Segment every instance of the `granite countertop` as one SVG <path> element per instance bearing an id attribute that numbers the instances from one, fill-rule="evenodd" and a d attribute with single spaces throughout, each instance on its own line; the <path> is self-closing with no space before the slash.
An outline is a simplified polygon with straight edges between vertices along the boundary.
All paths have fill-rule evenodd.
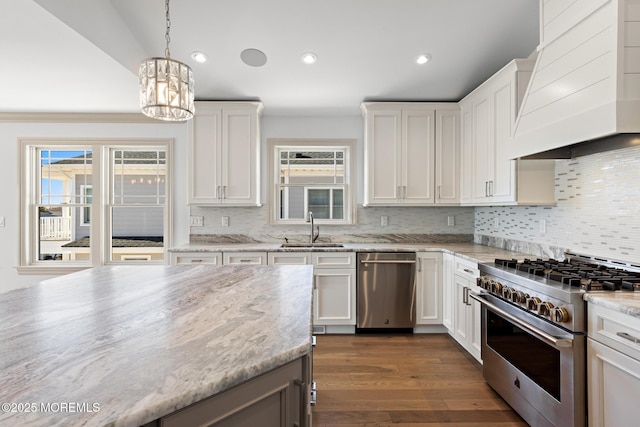
<path id="1" fill-rule="evenodd" d="M 501 249 L 473 243 L 344 243 L 342 247 L 305 247 L 283 248 L 280 243 L 192 243 L 169 249 L 169 252 L 179 253 L 192 252 L 251 252 L 255 251 L 272 252 L 299 252 L 303 251 L 342 252 L 365 252 L 388 251 L 394 252 L 411 251 L 419 252 L 438 251 L 443 251 L 459 255 L 474 262 L 493 262 L 495 258 L 513 258 L 522 259 L 533 255 Z"/>
<path id="2" fill-rule="evenodd" d="M 41 426 L 105 425 L 116 426 L 139 426 L 294 360 L 310 352 L 312 280 L 312 266 L 117 266 L 95 268 L 45 281 L 25 289 L 20 289 L 0 295 L 0 403 L 14 404 L 0 410 L 0 425 Z"/>
<path id="3" fill-rule="evenodd" d="M 640 292 L 625 291 L 605 292 L 599 292 L 589 292 L 585 294 L 584 298 L 587 302 L 605 307 L 636 317 L 640 318 Z"/>

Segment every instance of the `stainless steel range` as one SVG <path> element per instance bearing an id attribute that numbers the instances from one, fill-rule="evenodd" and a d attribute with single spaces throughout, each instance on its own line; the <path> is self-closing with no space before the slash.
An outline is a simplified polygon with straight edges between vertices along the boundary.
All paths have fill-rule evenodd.
<path id="1" fill-rule="evenodd" d="M 640 291 L 640 266 L 568 253 L 565 261 L 544 259 L 506 260 L 496 259 L 494 263 L 480 264 L 477 293 L 470 295 L 482 304 L 482 354 L 484 378 L 531 426 L 586 426 L 586 305 L 583 299 L 584 291 Z"/>

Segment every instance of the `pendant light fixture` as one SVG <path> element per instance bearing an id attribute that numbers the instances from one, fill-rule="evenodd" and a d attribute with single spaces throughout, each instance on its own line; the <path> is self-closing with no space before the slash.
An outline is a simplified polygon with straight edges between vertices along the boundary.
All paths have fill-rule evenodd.
<path id="1" fill-rule="evenodd" d="M 165 0 L 166 20 L 166 31 L 165 35 L 166 45 L 164 58 L 155 57 L 144 60 L 141 64 L 139 72 L 141 109 L 143 114 L 151 118 L 168 121 L 184 121 L 192 118 L 195 110 L 194 103 L 194 82 L 192 70 L 184 63 L 171 59 L 169 47 L 170 39 L 170 27 L 169 0 Z"/>

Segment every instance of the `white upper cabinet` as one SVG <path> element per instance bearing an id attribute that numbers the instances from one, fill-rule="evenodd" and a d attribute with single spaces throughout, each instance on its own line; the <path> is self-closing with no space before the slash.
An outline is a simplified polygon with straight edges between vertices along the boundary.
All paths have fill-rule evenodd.
<path id="1" fill-rule="evenodd" d="M 419 206 L 432 205 L 438 201 L 438 195 L 446 202 L 457 202 L 458 174 L 452 175 L 451 169 L 457 170 L 458 148 L 458 108 L 456 104 L 420 103 L 363 103 L 362 108 L 365 119 L 365 198 L 364 205 L 400 205 Z M 438 130 L 438 124 L 443 128 Z M 436 149 L 437 144 L 441 150 Z"/>
<path id="2" fill-rule="evenodd" d="M 532 61 L 522 60 L 514 60 L 490 78 L 460 102 L 461 116 L 461 179 L 460 201 L 464 204 L 482 205 L 487 204 L 555 204 L 555 194 L 554 179 L 555 165 L 553 160 L 533 160 L 521 161 L 511 160 L 509 156 L 509 147 L 512 142 L 512 134 L 520 99 L 530 73 Z"/>
<path id="3" fill-rule="evenodd" d="M 510 157 L 515 158 L 569 146 L 573 144 L 618 133 L 640 133 L 640 51 L 640 0 L 541 0 L 541 40 L 534 69 L 514 131 L 514 143 L 510 148 Z"/>
<path id="4" fill-rule="evenodd" d="M 197 205 L 260 206 L 260 187 L 259 118 L 263 105 L 255 102 L 197 102 L 195 118 L 189 123 L 190 135 L 189 204 Z"/>

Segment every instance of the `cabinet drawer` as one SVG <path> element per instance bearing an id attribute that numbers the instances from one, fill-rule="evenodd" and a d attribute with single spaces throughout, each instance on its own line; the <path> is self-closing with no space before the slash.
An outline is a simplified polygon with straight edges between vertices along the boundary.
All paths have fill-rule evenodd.
<path id="1" fill-rule="evenodd" d="M 607 345 L 619 351 L 636 360 L 640 361 L 640 318 L 634 317 L 609 308 L 589 303 L 588 308 L 588 336 L 597 341 Z"/>
<path id="2" fill-rule="evenodd" d="M 270 252 L 268 255 L 268 265 L 307 265 L 311 264 L 311 252 L 289 253 Z"/>
<path id="3" fill-rule="evenodd" d="M 312 262 L 315 268 L 355 268 L 355 253 L 329 253 L 317 252 L 312 254 Z"/>
<path id="4" fill-rule="evenodd" d="M 175 253 L 171 254 L 171 264 L 174 265 L 195 264 L 208 265 L 222 265 L 222 253 L 214 253 L 205 252 L 201 253 Z"/>
<path id="5" fill-rule="evenodd" d="M 469 280 L 475 281 L 476 278 L 479 277 L 479 272 L 477 263 L 457 257 L 455 259 L 455 274 L 463 277 Z"/>
<path id="6" fill-rule="evenodd" d="M 267 252 L 226 252 L 223 254 L 224 264 L 227 265 L 267 265 Z"/>

